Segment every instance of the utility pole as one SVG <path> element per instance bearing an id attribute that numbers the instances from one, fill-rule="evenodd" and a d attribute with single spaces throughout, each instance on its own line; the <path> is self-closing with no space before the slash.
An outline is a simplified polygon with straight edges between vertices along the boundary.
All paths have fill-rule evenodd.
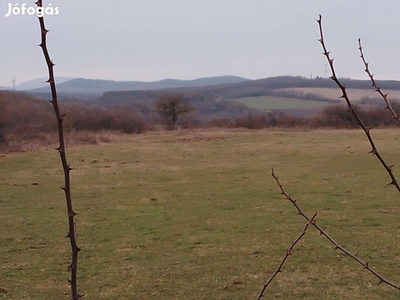
<path id="1" fill-rule="evenodd" d="M 16 83 L 16 78 L 14 77 L 12 77 L 12 91 L 15 91 Z"/>

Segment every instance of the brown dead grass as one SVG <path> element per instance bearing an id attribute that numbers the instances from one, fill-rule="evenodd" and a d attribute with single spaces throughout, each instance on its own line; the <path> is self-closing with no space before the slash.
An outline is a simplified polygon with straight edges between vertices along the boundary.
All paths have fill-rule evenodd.
<path id="1" fill-rule="evenodd" d="M 56 148 L 58 145 L 58 134 L 54 132 L 49 132 L 47 133 L 41 133 L 36 135 L 23 137 L 15 137 L 11 132 L 6 136 L 7 144 L 0 147 L 0 153 L 23 152 L 34 152 L 45 151 Z M 107 143 L 120 139 L 124 135 L 117 132 L 103 131 L 98 132 L 78 131 L 72 131 L 65 134 L 65 141 L 67 148 L 70 147 L 82 145 L 93 145 Z"/>

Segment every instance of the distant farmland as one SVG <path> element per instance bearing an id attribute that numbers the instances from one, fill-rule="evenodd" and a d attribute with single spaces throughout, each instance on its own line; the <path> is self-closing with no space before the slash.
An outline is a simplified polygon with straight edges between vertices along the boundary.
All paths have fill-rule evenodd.
<path id="1" fill-rule="evenodd" d="M 291 98 L 267 95 L 263 96 L 238 98 L 230 99 L 246 105 L 250 108 L 261 110 L 284 111 L 297 114 L 296 112 L 301 115 L 309 115 L 318 111 L 325 107 L 334 104 L 330 102 L 303 99 L 307 98 L 307 94 L 320 96 L 334 100 L 340 100 L 341 91 L 336 88 L 312 88 L 308 87 L 306 88 L 293 88 L 275 89 L 276 92 L 287 92 L 295 94 L 298 93 L 300 98 L 293 97 Z M 379 95 L 372 89 L 348 89 L 347 92 L 352 102 L 359 102 L 366 99 L 376 99 L 378 104 L 381 100 Z M 388 101 L 400 101 L 400 91 L 396 90 L 388 90 L 383 92 L 388 94 Z"/>
<path id="2" fill-rule="evenodd" d="M 332 103 L 320 101 L 308 100 L 296 98 L 290 98 L 271 96 L 259 96 L 257 97 L 249 97 L 230 99 L 235 101 L 246 105 L 250 108 L 261 110 L 276 110 L 299 109 L 311 109 L 322 108 L 328 105 L 331 105 Z"/>
<path id="3" fill-rule="evenodd" d="M 276 89 L 277 92 L 281 91 L 286 92 L 297 92 L 302 95 L 311 94 L 323 96 L 332 99 L 339 99 L 341 95 L 341 91 L 337 88 L 317 88 L 308 87 L 304 88 L 292 88 Z M 351 100 L 356 101 L 362 100 L 362 98 L 379 98 L 380 96 L 375 92 L 373 88 L 369 89 L 354 89 L 348 88 L 347 92 Z M 400 100 L 400 90 L 384 90 L 383 92 L 388 94 L 389 100 Z"/>

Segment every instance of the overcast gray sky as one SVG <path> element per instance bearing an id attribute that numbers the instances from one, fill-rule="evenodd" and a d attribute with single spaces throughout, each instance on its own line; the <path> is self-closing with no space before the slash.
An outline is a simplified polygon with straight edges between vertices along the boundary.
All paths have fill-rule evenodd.
<path id="1" fill-rule="evenodd" d="M 365 78 L 357 47 L 357 39 L 361 37 L 367 59 L 376 78 L 400 80 L 400 17 L 400 1 L 390 0 L 201 0 L 128 0 L 110 1 L 44 0 L 42 5 L 60 8 L 58 16 L 45 16 L 46 27 L 51 30 L 48 36 L 48 45 L 51 56 L 56 65 L 55 76 L 79 77 L 99 79 L 153 81 L 166 78 L 185 79 L 224 75 L 235 75 L 253 79 L 282 75 L 324 76 L 326 64 L 318 39 L 319 35 L 316 19 L 322 14 L 326 43 L 334 58 L 338 75 L 342 77 Z M 36 17 L 27 15 L 12 15 L 6 18 L 9 2 L 13 8 L 17 2 L 20 6 L 25 2 L 0 0 L 0 85 L 10 86 L 12 78 L 16 78 L 17 84 L 36 78 L 47 77 L 46 68 L 39 44 L 40 40 L 39 25 Z M 34 6 L 34 0 L 26 1 L 27 6 Z"/>

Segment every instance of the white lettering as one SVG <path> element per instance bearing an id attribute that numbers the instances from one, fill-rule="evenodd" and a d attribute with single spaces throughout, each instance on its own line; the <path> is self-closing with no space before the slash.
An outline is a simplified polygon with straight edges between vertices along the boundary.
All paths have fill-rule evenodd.
<path id="1" fill-rule="evenodd" d="M 8 3 L 8 11 L 6 15 L 5 13 L 5 17 L 9 17 L 11 14 L 11 7 L 12 7 L 11 3 Z"/>
<path id="2" fill-rule="evenodd" d="M 25 15 L 26 7 L 26 3 L 23 3 L 21 9 L 21 14 L 24 15 Z"/>
<path id="3" fill-rule="evenodd" d="M 48 7 L 45 8 L 45 14 L 48 15 L 54 15 L 54 7 L 53 9 L 51 2 Z"/>
<path id="4" fill-rule="evenodd" d="M 37 6 L 38 7 L 29 6 L 28 7 L 26 3 L 22 3 L 20 7 L 18 3 L 14 4 L 14 7 L 10 1 L 7 5 L 7 12 L 4 17 L 8 17 L 12 15 L 27 15 L 25 14 L 31 15 L 35 15 L 40 18 L 46 15 L 52 16 L 54 15 L 58 15 L 59 13 L 59 7 L 54 7 L 52 3 L 45 7 Z"/>
<path id="5" fill-rule="evenodd" d="M 20 8 L 18 6 L 19 4 L 18 3 L 13 7 L 12 12 L 14 15 L 19 15 L 20 13 Z"/>
<path id="6" fill-rule="evenodd" d="M 27 10 L 27 14 L 29 15 L 33 15 L 37 12 L 36 11 L 34 7 L 28 7 Z"/>
<path id="7" fill-rule="evenodd" d="M 36 12 L 38 18 L 39 16 L 39 18 L 44 16 L 44 12 L 45 12 L 43 7 L 37 7 Z"/>

